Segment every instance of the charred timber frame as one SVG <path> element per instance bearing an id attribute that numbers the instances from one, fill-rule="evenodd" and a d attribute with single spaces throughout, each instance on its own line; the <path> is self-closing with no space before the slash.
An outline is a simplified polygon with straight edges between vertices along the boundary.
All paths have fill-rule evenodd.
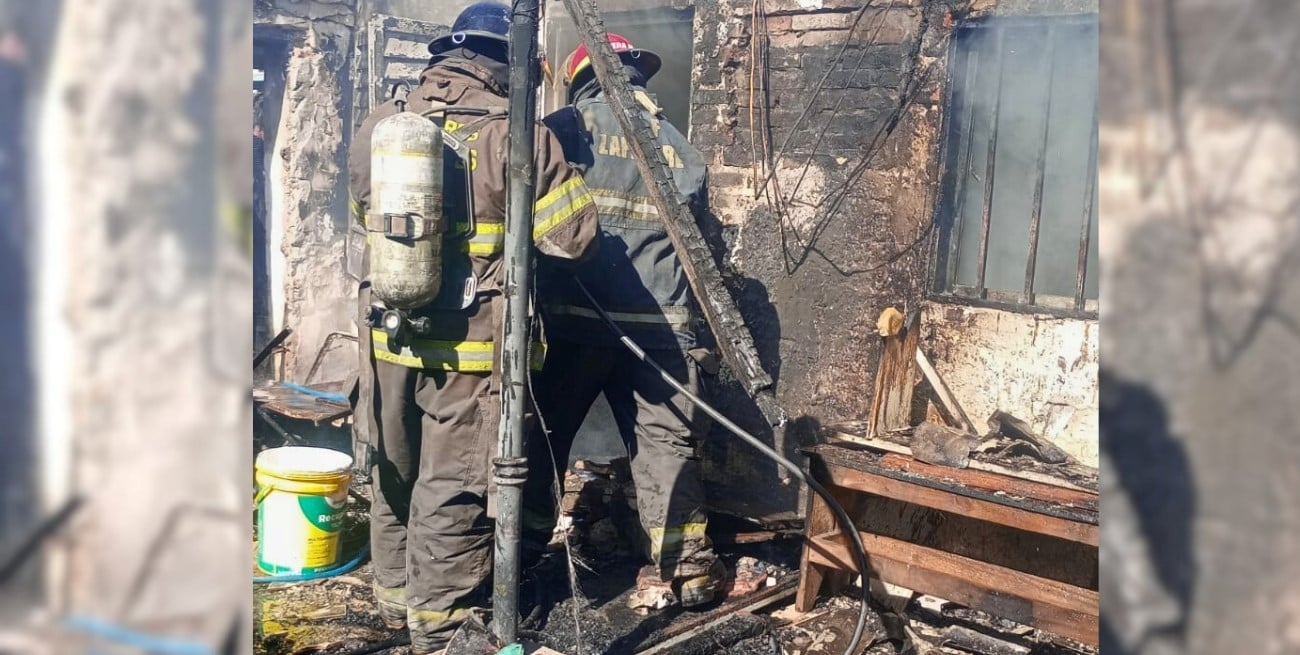
<path id="1" fill-rule="evenodd" d="M 837 444 L 823 444 L 809 449 L 812 475 L 844 502 L 886 498 L 1094 547 L 1100 546 L 1098 495 L 1080 490 L 1072 490 L 988 472 L 934 466 L 898 454 L 872 452 Z M 872 577 L 919 592 L 930 594 L 1085 643 L 1098 644 L 1099 598 L 1098 591 L 859 529 L 872 564 Z M 854 568 L 850 549 L 828 506 L 816 496 L 810 498 L 796 610 L 810 611 L 823 584 L 843 588 Z"/>
<path id="2" fill-rule="evenodd" d="M 714 332 L 724 359 L 772 426 L 779 425 L 785 418 L 777 404 L 772 389 L 773 381 L 763 368 L 749 331 L 714 262 L 712 253 L 702 235 L 689 206 L 677 188 L 652 129 L 639 110 L 620 59 L 609 47 L 607 33 L 593 0 L 564 0 L 564 5 L 577 24 L 577 31 L 591 56 L 592 67 L 619 124 L 629 142 L 639 171 L 648 184 L 648 190 L 706 319 Z"/>

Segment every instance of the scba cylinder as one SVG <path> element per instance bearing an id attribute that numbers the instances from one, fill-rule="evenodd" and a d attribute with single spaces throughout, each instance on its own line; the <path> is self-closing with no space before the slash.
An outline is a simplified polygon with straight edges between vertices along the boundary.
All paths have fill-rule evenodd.
<path id="1" fill-rule="evenodd" d="M 432 120 L 411 112 L 400 112 L 377 123 L 373 131 L 371 151 L 371 196 L 367 224 L 369 234 L 371 287 L 374 296 L 393 309 L 413 309 L 432 302 L 441 288 L 443 234 L 446 229 L 443 213 L 444 144 L 442 131 Z"/>

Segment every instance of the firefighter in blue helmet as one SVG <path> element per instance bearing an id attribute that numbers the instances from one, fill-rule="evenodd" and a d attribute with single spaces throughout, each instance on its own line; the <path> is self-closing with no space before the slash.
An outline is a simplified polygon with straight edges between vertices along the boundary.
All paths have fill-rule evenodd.
<path id="1" fill-rule="evenodd" d="M 494 351 L 504 310 L 501 288 L 507 177 L 508 42 L 509 6 L 485 1 L 468 7 L 456 20 L 450 33 L 430 43 L 431 62 L 406 100 L 405 111 L 426 115 L 470 148 L 468 162 L 447 158 L 443 220 L 452 225 L 474 225 L 472 230 L 448 232 L 442 245 L 441 290 L 429 305 L 408 310 L 413 325 L 420 320 L 422 333 L 393 338 L 374 323 L 377 298 L 363 282 L 360 301 L 361 364 L 354 435 L 367 454 L 373 454 L 371 536 L 375 589 L 381 616 L 390 627 L 408 627 L 414 653 L 431 653 L 443 647 L 456 626 L 490 598 L 493 526 L 489 514 L 490 483 L 500 412 L 499 354 Z M 591 256 L 598 244 L 594 201 L 581 178 L 566 162 L 554 134 L 539 127 L 536 148 L 536 192 L 532 238 L 541 259 L 562 267 Z M 376 123 L 400 111 L 395 100 L 375 109 L 355 135 L 349 157 L 349 179 L 354 215 L 366 225 L 371 191 L 371 143 Z M 466 175 L 472 191 L 472 207 L 465 197 Z"/>
<path id="2" fill-rule="evenodd" d="M 647 554 L 654 564 L 641 572 L 671 585 L 683 607 L 712 602 L 726 575 L 705 533 L 706 513 L 698 445 L 707 424 L 702 412 L 624 349 L 579 288 L 570 272 L 539 266 L 538 293 L 550 343 L 546 364 L 535 386 L 540 413 L 546 421 L 558 466 L 566 466 L 572 441 L 597 396 L 604 392 L 630 456 L 640 521 L 648 539 Z M 585 45 L 571 53 L 562 70 L 570 104 L 544 120 L 559 138 L 568 160 L 582 173 L 597 205 L 602 240 L 597 256 L 576 269 L 576 275 L 625 332 L 683 384 L 698 393 L 700 364 L 707 360 L 707 352 L 697 348 L 695 326 L 697 312 L 689 284 L 617 120 L 592 69 Z M 678 188 L 698 212 L 706 206 L 706 168 L 703 157 L 666 118 L 643 87 L 662 65 L 659 56 L 611 33 L 608 42 L 622 60 L 640 109 L 655 131 Z M 558 471 L 540 464 L 551 460 L 542 437 L 529 442 L 531 465 L 525 500 L 533 516 L 547 511 L 547 490 Z"/>

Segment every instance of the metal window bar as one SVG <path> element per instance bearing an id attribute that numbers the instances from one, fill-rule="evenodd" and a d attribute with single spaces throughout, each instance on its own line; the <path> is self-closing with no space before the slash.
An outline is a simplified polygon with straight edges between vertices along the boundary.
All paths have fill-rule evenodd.
<path id="1" fill-rule="evenodd" d="M 1091 229 L 1094 211 L 1094 201 L 1096 185 L 1098 181 L 1097 161 L 1098 149 L 1098 123 L 1097 108 L 1094 107 L 1088 162 L 1085 172 L 1087 179 L 1085 186 L 1084 206 L 1078 254 L 1074 306 L 1075 310 L 1083 310 L 1085 306 L 1085 292 L 1088 269 L 1088 257 L 1090 246 Z"/>
<path id="2" fill-rule="evenodd" d="M 954 182 L 952 234 L 950 240 L 946 279 L 950 284 L 957 279 L 958 254 L 964 222 L 962 218 L 965 210 L 966 180 L 971 174 L 972 155 L 975 129 L 972 130 L 975 104 L 973 96 L 975 82 L 980 70 L 980 52 L 972 48 L 967 54 L 966 71 L 963 86 L 962 97 L 965 104 L 965 119 L 958 124 L 963 126 L 965 132 L 960 164 Z"/>
<path id="3" fill-rule="evenodd" d="M 976 286 L 977 292 L 981 298 L 985 297 L 985 288 L 987 261 L 992 212 L 998 131 L 1005 67 L 1004 57 L 1005 41 L 1005 29 L 998 29 L 996 39 L 996 53 L 997 83 L 995 89 L 993 109 L 990 116 L 990 127 L 986 155 L 984 195 L 982 209 Z"/>
<path id="4" fill-rule="evenodd" d="M 1047 52 L 1045 65 L 1047 69 L 1047 81 L 1043 96 L 1043 125 L 1041 139 L 1035 165 L 1036 176 L 1028 238 L 1028 251 L 1024 287 L 1023 302 L 1028 305 L 1034 304 L 1034 286 L 1042 211 L 1047 149 L 1050 126 L 1054 78 L 1056 69 L 1055 58 L 1056 49 L 1055 30 L 1049 27 L 1047 34 Z"/>

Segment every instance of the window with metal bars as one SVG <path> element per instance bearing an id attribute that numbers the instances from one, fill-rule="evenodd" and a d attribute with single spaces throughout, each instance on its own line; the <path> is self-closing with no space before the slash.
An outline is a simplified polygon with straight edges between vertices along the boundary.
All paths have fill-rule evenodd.
<path id="1" fill-rule="evenodd" d="M 997 17 L 967 22 L 955 28 L 950 47 L 945 122 L 944 169 L 937 220 L 940 231 L 934 290 L 940 297 L 1019 311 L 1038 311 L 1071 316 L 1096 317 L 1098 296 L 1097 245 L 1097 163 L 1098 20 L 1092 16 Z"/>

